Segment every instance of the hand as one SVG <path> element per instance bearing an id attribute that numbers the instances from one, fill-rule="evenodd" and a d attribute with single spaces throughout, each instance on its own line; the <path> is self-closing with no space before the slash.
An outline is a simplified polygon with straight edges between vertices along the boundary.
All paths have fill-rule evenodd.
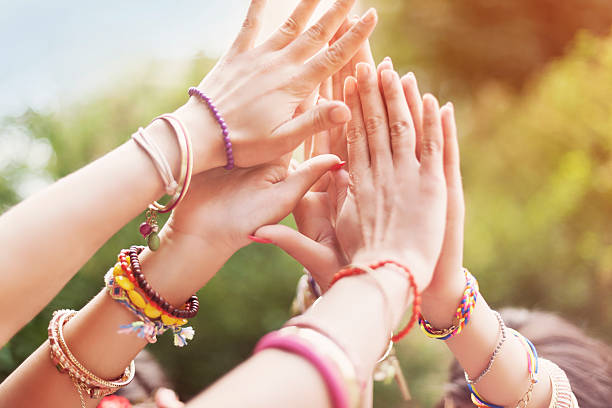
<path id="1" fill-rule="evenodd" d="M 388 69 L 381 72 L 381 80 L 384 96 L 380 93 L 376 74 L 368 64 L 359 64 L 357 68 L 357 79 L 349 78 L 345 86 L 345 100 L 353 115 L 347 129 L 349 161 L 351 165 L 351 183 L 347 197 L 340 211 L 336 227 L 338 239 L 343 249 L 354 262 L 371 263 L 387 258 L 395 259 L 405 265 L 413 271 L 418 286 L 422 291 L 429 283 L 440 252 L 444 232 L 446 208 L 446 185 L 443 167 L 443 149 L 444 145 L 440 113 L 437 100 L 432 95 L 425 95 L 423 103 L 423 133 L 420 162 L 415 154 L 416 132 L 399 76 L 393 71 Z"/>
<path id="2" fill-rule="evenodd" d="M 264 0 L 252 0 L 250 8 L 242 30 L 229 51 L 199 85 L 200 89 L 212 99 L 229 126 L 236 164 L 242 168 L 269 162 L 293 150 L 309 135 L 347 123 L 350 114 L 344 103 L 330 102 L 320 105 L 296 117 L 296 109 L 317 88 L 320 83 L 347 63 L 372 32 L 377 22 L 376 10 L 371 9 L 328 49 L 324 47 L 344 21 L 356 0 L 337 0 L 317 23 L 302 33 L 319 1 L 313 0 L 302 0 L 291 16 L 280 29 L 259 46 L 254 47 L 264 6 Z M 209 134 L 212 129 L 218 129 L 207 109 L 201 101 L 192 98 L 179 112 L 197 134 Z M 219 166 L 226 163 L 220 130 L 215 130 L 213 134 L 215 142 L 214 166 Z"/>
<path id="3" fill-rule="evenodd" d="M 323 291 L 327 290 L 333 276 L 340 268 L 349 263 L 337 240 L 335 228 L 338 206 L 338 202 L 342 202 L 348 187 L 348 172 L 339 169 L 327 174 L 318 181 L 292 211 L 299 231 L 284 225 L 267 225 L 260 228 L 255 232 L 255 236 L 271 241 L 292 256 L 310 272 Z M 320 132 L 306 140 L 304 148 L 305 160 L 324 154 L 332 153 L 344 160 L 348 159 L 345 127 L 337 127 L 328 131 Z M 356 65 L 362 61 L 374 65 L 370 47 L 367 40 L 350 62 L 321 85 L 320 94 L 322 98 L 344 101 L 343 88 L 346 78 L 354 74 Z M 353 18 L 346 21 L 331 41 L 332 44 L 354 25 L 359 19 Z"/>
<path id="4" fill-rule="evenodd" d="M 165 227 L 172 231 L 173 236 L 191 237 L 205 247 L 218 248 L 220 253 L 232 253 L 251 242 L 247 237 L 262 225 L 279 222 L 291 212 L 297 203 L 318 179 L 340 161 L 334 155 L 321 155 L 301 164 L 297 169 L 289 174 L 287 167 L 288 157 L 280 159 L 273 163 L 246 169 L 238 169 L 228 172 L 223 169 L 213 169 L 193 178 L 191 187 L 183 202 L 173 213 Z"/>

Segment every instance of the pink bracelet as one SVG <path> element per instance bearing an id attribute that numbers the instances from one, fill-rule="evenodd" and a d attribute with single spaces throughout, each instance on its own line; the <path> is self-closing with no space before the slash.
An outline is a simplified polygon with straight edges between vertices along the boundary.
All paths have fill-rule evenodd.
<path id="1" fill-rule="evenodd" d="M 338 408 L 347 408 L 351 407 L 349 393 L 344 383 L 338 368 L 334 367 L 334 365 L 331 361 L 324 358 L 314 351 L 311 345 L 297 336 L 289 334 L 284 334 L 280 331 L 275 331 L 264 336 L 255 347 L 254 354 L 269 348 L 276 348 L 296 354 L 308 360 L 317 370 L 322 377 L 326 385 L 333 407 Z"/>

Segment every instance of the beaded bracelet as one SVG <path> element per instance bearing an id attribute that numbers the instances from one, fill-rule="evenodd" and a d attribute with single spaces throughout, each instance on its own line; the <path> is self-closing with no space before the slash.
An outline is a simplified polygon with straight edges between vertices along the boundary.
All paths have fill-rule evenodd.
<path id="1" fill-rule="evenodd" d="M 369 268 L 375 270 L 387 265 L 393 265 L 400 268 L 407 274 L 410 286 L 409 289 L 412 293 L 413 300 L 411 317 L 405 327 L 390 338 L 395 343 L 399 342 L 414 326 L 420 313 L 420 297 L 413 274 L 409 269 L 397 262 L 392 260 L 385 260 L 369 266 Z M 364 269 L 353 267 L 349 267 L 341 270 L 335 274 L 330 284 L 330 288 L 334 284 L 339 280 L 346 277 L 359 275 L 367 273 Z"/>
<path id="2" fill-rule="evenodd" d="M 157 221 L 157 214 L 170 212 L 180 203 L 185 196 L 189 188 L 193 172 L 193 151 L 191 139 L 187 129 L 177 117 L 171 114 L 165 114 L 158 117 L 153 120 L 162 120 L 169 124 L 173 130 L 178 140 L 181 154 L 181 165 L 179 179 L 175 191 L 168 204 L 163 205 L 156 201 L 149 205 L 145 215 L 145 221 L 139 227 L 139 231 L 147 241 L 149 248 L 153 251 L 159 250 L 160 242 L 158 234 L 159 228 Z"/>
<path id="3" fill-rule="evenodd" d="M 226 123 L 218 110 L 211 99 L 201 91 L 195 87 L 190 87 L 188 92 L 189 96 L 195 96 L 204 102 L 205 102 L 209 109 L 220 126 L 222 131 L 224 142 L 224 147 L 226 152 L 227 160 L 227 164 L 223 167 L 227 170 L 233 170 L 235 163 L 234 164 L 233 150 L 231 140 L 229 136 L 229 130 Z"/>
<path id="4" fill-rule="evenodd" d="M 333 407 L 338 408 L 357 408 L 360 404 L 360 388 L 357 380 L 356 369 L 347 355 L 334 341 L 317 331 L 307 328 L 288 326 L 264 336 L 255 347 L 254 354 L 269 348 L 275 348 L 294 353 L 308 360 L 319 372 L 326 384 Z"/>
<path id="5" fill-rule="evenodd" d="M 516 408 L 527 408 L 527 406 L 532 397 L 534 385 L 538 382 L 537 377 L 539 370 L 539 361 L 536 349 L 532 343 L 525 337 L 515 330 L 510 328 L 506 329 L 519 340 L 525 349 L 527 356 L 528 369 L 529 377 L 528 376 L 529 384 L 528 389 L 520 400 L 516 403 Z M 478 393 L 473 385 L 468 383 L 468 388 L 471 394 L 472 401 L 477 407 L 500 408 L 504 408 L 503 406 L 492 404 L 484 400 Z"/>
<path id="6" fill-rule="evenodd" d="M 507 338 L 507 328 L 500 314 L 496 310 L 493 312 L 498 320 L 500 333 L 499 334 L 497 343 L 495 348 L 490 358 L 487 366 L 474 380 L 470 379 L 468 373 L 464 370 L 464 375 L 467 383 L 471 385 L 476 385 L 490 370 L 495 360 Z"/>
<path id="7" fill-rule="evenodd" d="M 439 329 L 435 328 L 420 314 L 418 318 L 421 329 L 428 337 L 440 340 L 447 340 L 461 333 L 468 323 L 476 304 L 479 291 L 478 282 L 470 272 L 465 267 L 463 269 L 466 280 L 466 286 L 462 298 L 456 311 L 454 320 L 452 325 L 445 329 Z"/>
<path id="8" fill-rule="evenodd" d="M 54 312 L 48 328 L 48 335 L 50 347 L 50 356 L 52 361 L 61 373 L 67 373 L 75 386 L 79 395 L 81 407 L 85 408 L 86 405 L 84 395 L 88 395 L 91 399 L 97 399 L 113 393 L 119 389 L 127 385 L 133 380 L 135 373 L 135 363 L 132 361 L 121 377 L 116 380 L 108 381 L 100 378 L 84 367 L 75 357 L 69 349 L 65 340 L 63 332 L 63 326 L 76 315 L 76 311 L 72 310 L 59 310 Z"/>

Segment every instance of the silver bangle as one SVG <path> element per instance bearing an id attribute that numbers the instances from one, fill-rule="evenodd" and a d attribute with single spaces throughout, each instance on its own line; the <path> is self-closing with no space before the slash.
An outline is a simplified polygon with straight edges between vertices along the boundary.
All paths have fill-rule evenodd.
<path id="1" fill-rule="evenodd" d="M 464 375 L 466 380 L 468 384 L 473 385 L 477 384 L 490 370 L 495 360 L 507 338 L 506 326 L 500 314 L 496 311 L 493 311 L 499 323 L 500 332 L 499 333 L 497 344 L 491 356 L 487 366 L 480 374 L 479 376 L 474 379 L 470 379 L 468 373 L 464 370 Z"/>

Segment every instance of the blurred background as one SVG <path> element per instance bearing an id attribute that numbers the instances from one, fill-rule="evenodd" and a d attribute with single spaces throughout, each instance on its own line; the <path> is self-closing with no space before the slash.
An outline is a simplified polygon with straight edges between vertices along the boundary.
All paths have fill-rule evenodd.
<path id="1" fill-rule="evenodd" d="M 467 209 L 465 264 L 479 279 L 482 291 L 492 307 L 521 306 L 560 313 L 598 338 L 612 337 L 612 227 L 612 125 L 612 3 L 608 0 L 464 0 L 458 3 L 445 0 L 361 0 L 360 9 L 377 6 L 381 20 L 371 42 L 378 61 L 389 54 L 402 74 L 414 71 L 423 90 L 439 95 L 441 101 L 452 100 L 457 108 Z M 0 2 L 0 212 L 124 142 L 134 130 L 159 114 L 176 108 L 186 100 L 186 88 L 199 82 L 237 33 L 248 0 L 184 0 L 179 3 L 140 0 L 84 3 L 75 0 Z M 253 244 L 236 254 L 200 294 L 202 310 L 193 324 L 198 333 L 189 347 L 176 350 L 168 337 L 150 347 L 185 400 L 248 357 L 258 337 L 285 322 L 301 267 L 276 247 Z M 140 240 L 137 228 L 140 217 L 118 232 L 62 291 L 55 300 L 0 351 L 0 381 L 46 339 L 46 328 L 53 309 L 82 307 L 102 286 L 102 276 L 120 249 Z M 441 342 L 428 341 L 415 331 L 398 349 L 414 400 L 404 404 L 395 386 L 377 385 L 375 407 L 431 407 L 441 396 L 450 356 Z M 265 31 L 269 32 L 287 16 L 297 0 L 269 0 Z"/>

